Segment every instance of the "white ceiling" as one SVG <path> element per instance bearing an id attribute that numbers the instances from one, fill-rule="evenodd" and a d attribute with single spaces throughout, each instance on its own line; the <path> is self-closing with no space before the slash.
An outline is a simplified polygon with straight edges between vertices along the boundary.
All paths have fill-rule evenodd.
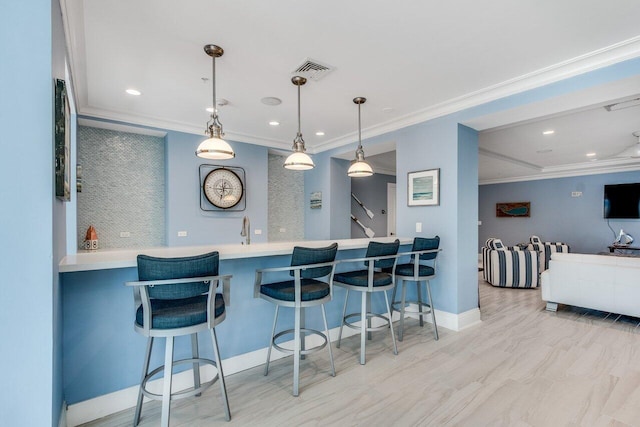
<path id="1" fill-rule="evenodd" d="M 368 98 L 362 109 L 363 139 L 382 133 L 640 55 L 640 37 L 636 19 L 640 14 L 639 0 L 618 0 L 614 3 L 597 0 L 530 1 L 494 0 L 490 3 L 467 0 L 452 2 L 418 1 L 373 2 L 366 0 L 280 1 L 169 0 L 61 0 L 70 44 L 69 55 L 78 112 L 82 115 L 187 132 L 203 133 L 209 114 L 204 109 L 211 105 L 211 76 L 211 59 L 202 51 L 205 44 L 221 45 L 226 53 L 216 61 L 217 97 L 230 100 L 219 112 L 228 139 L 288 149 L 296 132 L 296 88 L 290 82 L 292 71 L 308 57 L 336 68 L 320 81 L 309 81 L 302 89 L 302 130 L 309 152 L 317 152 L 357 141 L 357 106 L 351 101 L 356 95 Z M 622 91 L 618 86 L 579 99 L 536 105 L 466 123 L 482 132 L 480 140 L 480 181 L 488 182 L 548 173 L 569 164 L 583 163 L 586 150 L 597 151 L 599 160 L 635 143 L 630 133 L 640 129 L 640 107 L 609 114 L 597 109 L 582 117 L 566 111 L 598 104 L 640 93 L 639 81 L 631 79 Z M 267 96 L 279 97 L 283 104 L 274 107 L 261 104 L 260 99 Z M 540 139 L 539 128 L 556 127 L 552 138 Z M 550 110 L 562 115 L 543 122 L 534 122 L 535 117 L 548 119 Z M 124 93 L 127 88 L 139 89 L 143 96 L 133 97 Z M 369 159 L 382 152 L 365 146 Z M 546 147 L 555 150 L 545 155 L 535 152 Z M 277 127 L 268 126 L 270 119 L 282 123 Z M 326 136 L 314 135 L 321 129 Z"/>

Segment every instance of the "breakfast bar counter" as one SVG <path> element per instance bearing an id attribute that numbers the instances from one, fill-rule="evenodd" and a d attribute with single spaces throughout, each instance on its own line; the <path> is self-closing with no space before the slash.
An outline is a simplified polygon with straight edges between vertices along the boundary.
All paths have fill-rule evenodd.
<path id="1" fill-rule="evenodd" d="M 340 250 L 359 249 L 366 248 L 369 241 L 374 240 L 380 242 L 393 242 L 397 237 L 382 237 L 374 239 L 365 238 L 317 241 L 305 241 L 262 243 L 248 245 L 240 244 L 233 244 L 201 246 L 153 247 L 149 248 L 98 250 L 92 251 L 81 251 L 77 254 L 65 256 L 59 265 L 59 273 L 110 269 L 136 267 L 136 258 L 138 254 L 160 257 L 176 257 L 191 256 L 218 250 L 221 260 L 275 256 L 282 255 L 290 255 L 294 246 L 321 247 L 337 242 Z M 405 238 L 398 238 L 401 245 L 410 244 L 413 239 Z"/>

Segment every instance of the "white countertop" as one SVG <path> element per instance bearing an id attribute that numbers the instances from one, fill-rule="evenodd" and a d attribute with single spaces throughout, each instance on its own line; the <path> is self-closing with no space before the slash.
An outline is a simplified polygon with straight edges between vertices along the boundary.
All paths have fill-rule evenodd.
<path id="1" fill-rule="evenodd" d="M 247 245 L 236 244 L 172 247 L 162 247 L 84 251 L 64 257 L 59 264 L 59 273 L 137 267 L 136 256 L 142 254 L 160 257 L 174 257 L 191 256 L 218 250 L 221 260 L 284 255 L 291 254 L 294 246 L 317 247 L 328 246 L 334 242 L 338 242 L 338 250 L 345 250 L 366 248 L 370 241 L 385 242 L 391 242 L 395 240 L 395 236 L 391 237 L 331 240 L 262 243 Z M 398 238 L 401 244 L 409 244 L 413 242 L 412 238 Z"/>

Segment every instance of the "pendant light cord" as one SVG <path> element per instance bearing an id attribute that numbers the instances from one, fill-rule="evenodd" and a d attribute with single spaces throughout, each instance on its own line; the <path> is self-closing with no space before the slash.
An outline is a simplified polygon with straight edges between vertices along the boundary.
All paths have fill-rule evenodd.
<path id="1" fill-rule="evenodd" d="M 301 136 L 301 118 L 300 99 L 300 86 L 299 84 L 297 85 L 298 91 L 298 135 Z"/>
<path id="2" fill-rule="evenodd" d="M 358 104 L 358 121 L 359 139 L 359 148 L 361 148 L 362 147 L 361 142 L 361 104 Z"/>
<path id="3" fill-rule="evenodd" d="M 213 55 L 212 58 L 212 92 L 213 102 L 212 109 L 213 109 L 212 113 L 212 117 L 216 117 L 217 115 L 216 102 L 216 94 L 215 73 L 215 55 Z"/>

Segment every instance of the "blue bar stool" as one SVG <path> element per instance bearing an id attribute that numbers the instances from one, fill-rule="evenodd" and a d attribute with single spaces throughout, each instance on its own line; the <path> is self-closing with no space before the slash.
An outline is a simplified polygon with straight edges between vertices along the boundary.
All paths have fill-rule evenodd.
<path id="1" fill-rule="evenodd" d="M 201 255 L 177 258 L 160 258 L 143 255 L 137 256 L 138 274 L 139 281 L 125 283 L 133 288 L 136 312 L 134 326 L 136 332 L 148 337 L 142 376 L 134 419 L 134 427 L 139 423 L 144 395 L 150 399 L 162 401 L 161 423 L 163 427 L 169 427 L 171 401 L 200 394 L 219 379 L 226 417 L 229 422 L 231 417 L 215 330 L 215 326 L 224 320 L 226 315 L 225 307 L 229 304 L 229 291 L 231 275 L 218 276 L 219 256 L 218 251 Z M 172 367 L 179 364 L 191 364 L 193 368 L 194 384 L 193 388 L 171 394 Z M 166 337 L 165 364 L 149 372 L 149 365 L 153 344 L 155 337 Z M 191 334 L 192 358 L 173 361 L 174 337 Z M 209 330 L 213 344 L 214 360 L 199 357 L 197 332 Z M 162 395 L 149 392 L 146 387 L 149 380 L 164 370 L 163 389 Z M 209 381 L 201 383 L 199 368 L 200 364 L 208 364 L 217 368 L 217 374 Z M 222 281 L 222 294 L 217 292 Z"/>
<path id="2" fill-rule="evenodd" d="M 424 324 L 423 316 L 427 314 L 431 314 L 434 330 L 435 340 L 439 340 L 430 286 L 430 280 L 436 276 L 436 262 L 437 256 L 440 251 L 439 247 L 440 239 L 438 235 L 433 238 L 422 238 L 418 237 L 414 238 L 412 252 L 401 255 L 411 255 L 411 259 L 410 263 L 397 265 L 395 270 L 396 286 L 393 290 L 392 297 L 392 310 L 399 311 L 400 315 L 399 340 L 403 341 L 403 330 L 405 313 L 418 314 L 421 328 Z M 406 301 L 406 282 L 413 282 L 416 284 L 417 300 L 411 301 Z M 428 304 L 422 301 L 421 282 L 425 283 L 428 300 Z M 396 289 L 401 285 L 401 297 L 400 301 L 396 301 Z M 412 310 L 408 308 L 408 304 L 417 304 L 417 310 Z"/>
<path id="3" fill-rule="evenodd" d="M 254 289 L 254 297 L 263 299 L 276 305 L 275 315 L 271 334 L 264 375 L 268 374 L 271 351 L 272 347 L 282 352 L 294 355 L 294 367 L 293 396 L 299 396 L 299 380 L 300 360 L 303 356 L 322 349 L 328 347 L 331 369 L 331 375 L 335 377 L 335 371 L 324 304 L 332 299 L 333 289 L 332 283 L 335 266 L 335 258 L 339 244 L 335 243 L 327 247 L 317 248 L 294 247 L 290 267 L 271 268 L 256 270 Z M 321 305 L 325 331 L 321 331 L 305 328 L 304 323 L 304 308 Z M 294 328 L 276 333 L 276 325 L 280 306 L 294 308 Z M 272 283 L 262 283 L 264 273 L 282 272 L 287 270 L 294 279 Z M 305 337 L 310 334 L 314 334 L 323 338 L 323 344 L 306 350 Z M 293 333 L 294 343 L 293 350 L 284 348 L 275 342 L 278 338 Z"/>
<path id="4" fill-rule="evenodd" d="M 394 273 L 400 241 L 397 239 L 391 243 L 369 242 L 365 258 L 343 260 L 339 262 L 364 262 L 366 269 L 336 273 L 334 281 L 336 285 L 346 289 L 346 294 L 337 347 L 340 348 L 343 326 L 360 330 L 361 339 L 360 358 L 360 364 L 365 365 L 365 349 L 367 332 L 390 329 L 393 345 L 393 351 L 397 356 L 397 348 L 391 320 L 391 313 L 389 301 L 386 291 L 394 288 Z M 371 312 L 371 295 L 378 292 L 382 292 L 385 298 L 388 317 Z M 346 314 L 349 291 L 361 292 L 361 311 L 357 313 Z M 374 317 L 381 319 L 385 322 L 382 326 L 372 326 L 371 319 Z M 350 319 L 356 317 L 360 319 L 360 326 L 355 325 Z"/>

